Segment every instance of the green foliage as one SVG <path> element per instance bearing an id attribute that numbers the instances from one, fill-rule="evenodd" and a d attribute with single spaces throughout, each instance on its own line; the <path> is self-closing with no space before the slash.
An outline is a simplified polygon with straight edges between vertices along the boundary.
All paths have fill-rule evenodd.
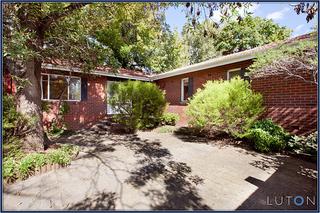
<path id="1" fill-rule="evenodd" d="M 166 104 L 163 92 L 159 89 L 157 85 L 148 82 L 132 81 L 127 81 L 116 84 L 112 84 L 110 91 L 113 97 L 109 99 L 108 102 L 112 107 L 118 111 L 118 114 L 114 115 L 114 119 L 118 122 L 126 126 L 130 132 L 134 132 L 138 129 L 152 128 L 158 125 L 160 121 L 162 115 Z"/>
<path id="2" fill-rule="evenodd" d="M 172 32 L 168 30 L 163 33 L 160 37 L 153 40 L 152 44 L 152 48 L 150 49 L 148 55 L 151 57 L 148 57 L 145 64 L 152 70 L 157 73 L 169 71 L 182 66 L 188 64 L 188 61 L 185 49 L 177 31 Z"/>
<path id="3" fill-rule="evenodd" d="M 259 17 L 246 16 L 239 24 L 239 21 L 231 21 L 226 24 L 216 35 L 215 44 L 218 51 L 222 51 L 224 55 L 249 49 L 266 44 L 276 41 L 287 39 L 291 33 L 289 29 L 282 27 L 270 20 L 263 19 Z"/>
<path id="4" fill-rule="evenodd" d="M 177 32 L 171 32 L 165 23 L 163 11 L 156 9 L 153 11 L 148 10 L 148 7 L 144 4 L 137 3 L 133 4 L 124 4 L 123 8 L 115 12 L 115 16 L 110 22 L 110 26 L 102 29 L 96 33 L 97 40 L 112 50 L 115 59 L 120 66 L 130 68 L 135 67 L 141 69 L 145 68 L 150 69 L 155 72 L 164 72 L 181 66 L 184 62 L 181 54 L 182 48 L 182 43 Z M 154 12 L 158 14 L 159 18 L 155 18 Z"/>
<path id="5" fill-rule="evenodd" d="M 9 158 L 4 158 L 3 161 L 2 170 L 2 174 L 3 178 L 8 180 L 11 181 L 15 179 L 15 168 L 17 167 L 16 162 L 13 157 L 7 157 Z"/>
<path id="6" fill-rule="evenodd" d="M 198 89 L 196 93 L 189 103 L 186 112 L 190 119 L 189 124 L 193 127 L 206 131 L 210 134 L 214 134 L 220 132 L 225 132 L 235 136 L 242 134 L 248 129 L 261 113 L 263 111 L 262 102 L 262 96 L 259 94 L 252 91 L 249 82 L 243 80 L 239 78 L 234 78 L 229 81 L 210 81 L 205 84 L 203 89 Z"/>
<path id="7" fill-rule="evenodd" d="M 161 124 L 164 125 L 168 125 L 175 126 L 176 123 L 179 119 L 179 115 L 175 113 L 174 113 L 166 112 L 168 113 L 164 113 L 161 118 Z"/>
<path id="8" fill-rule="evenodd" d="M 261 152 L 278 152 L 283 150 L 287 147 L 287 143 L 290 138 L 290 136 L 282 127 L 278 125 L 273 123 L 271 119 L 267 119 L 265 120 L 257 121 L 242 137 L 246 138 L 253 142 L 254 144 L 255 149 Z"/>
<path id="9" fill-rule="evenodd" d="M 301 58 L 306 57 L 306 52 L 311 51 L 315 51 L 317 54 L 318 45 L 316 40 L 311 40 L 309 41 L 301 41 L 297 42 L 293 45 L 284 44 L 277 48 L 266 51 L 268 52 L 258 54 L 252 65 L 248 68 L 251 73 L 250 74 L 254 74 L 259 71 L 263 68 L 270 65 L 276 61 L 280 59 L 286 59 L 292 57 Z M 317 55 L 319 54 L 311 55 L 309 53 L 306 63 L 312 65 L 317 65 L 318 63 L 318 59 Z"/>
<path id="10" fill-rule="evenodd" d="M 25 179 L 34 173 L 38 169 L 39 169 L 45 165 L 50 164 L 68 165 L 71 161 L 73 156 L 79 151 L 78 147 L 71 145 L 61 145 L 61 147 L 55 150 L 52 150 L 46 153 L 34 153 L 28 154 L 20 158 L 10 157 L 5 157 L 3 160 L 3 170 L 2 174 L 4 179 L 11 182 L 17 179 Z"/>
<path id="11" fill-rule="evenodd" d="M 214 40 L 215 42 L 215 35 L 217 32 L 217 30 L 212 22 L 207 20 L 202 23 L 197 25 L 194 27 L 188 22 L 183 26 L 183 30 L 182 35 L 184 47 L 183 51 L 181 53 L 187 57 L 187 62 L 190 64 L 198 63 L 206 60 L 211 59 L 221 54 L 216 50 Z"/>
<path id="12" fill-rule="evenodd" d="M 14 96 L 9 94 L 4 94 L 3 97 L 3 127 L 2 131 L 3 141 L 3 153 L 4 157 L 9 157 L 21 155 L 21 147 L 22 147 L 21 143 L 19 139 L 24 133 L 23 129 L 24 129 L 29 126 L 31 121 L 28 121 L 21 113 L 17 112 L 16 108 L 16 104 Z"/>
<path id="13" fill-rule="evenodd" d="M 156 129 L 154 130 L 158 133 L 173 133 L 176 129 L 176 127 L 172 126 L 161 126 Z"/>
<path id="14" fill-rule="evenodd" d="M 293 136 L 290 141 L 289 139 L 288 148 L 298 154 L 302 153 L 304 154 L 308 154 L 314 156 L 318 155 L 317 154 L 317 150 L 318 146 L 317 141 L 317 131 L 307 136 Z"/>

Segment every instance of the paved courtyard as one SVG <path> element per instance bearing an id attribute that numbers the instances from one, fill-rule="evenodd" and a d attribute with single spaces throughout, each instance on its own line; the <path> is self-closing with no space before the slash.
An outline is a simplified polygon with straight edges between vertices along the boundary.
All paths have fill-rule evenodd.
<path id="1" fill-rule="evenodd" d="M 279 155 L 267 155 L 259 154 L 234 142 L 230 143 L 224 140 L 212 141 L 203 138 L 187 137 L 171 133 L 139 132 L 135 135 L 120 135 L 94 134 L 88 131 L 80 131 L 59 140 L 65 142 L 81 145 L 82 150 L 77 158 L 70 166 L 45 173 L 11 185 L 4 187 L 3 206 L 5 210 L 86 210 L 110 209 L 122 210 L 201 209 L 223 210 L 246 209 L 316 209 L 312 202 L 316 193 L 316 164 L 291 157 Z M 300 207 L 293 203 L 294 196 L 301 196 L 306 200 Z M 288 201 L 287 196 L 292 196 Z"/>

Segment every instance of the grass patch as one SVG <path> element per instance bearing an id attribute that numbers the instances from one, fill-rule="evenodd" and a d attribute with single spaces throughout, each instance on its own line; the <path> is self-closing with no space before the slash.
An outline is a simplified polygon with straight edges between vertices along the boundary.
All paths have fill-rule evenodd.
<path id="1" fill-rule="evenodd" d="M 27 154 L 19 158 L 15 158 L 10 156 L 3 159 L 3 167 L 2 174 L 5 182 L 11 183 L 17 180 L 23 180 L 27 178 L 33 174 L 37 170 L 46 165 L 51 164 L 58 164 L 64 166 L 68 165 L 71 161 L 73 156 L 78 153 L 79 149 L 77 146 L 71 145 L 67 145 L 63 144 L 59 149 L 51 150 L 45 153 L 33 153 Z"/>

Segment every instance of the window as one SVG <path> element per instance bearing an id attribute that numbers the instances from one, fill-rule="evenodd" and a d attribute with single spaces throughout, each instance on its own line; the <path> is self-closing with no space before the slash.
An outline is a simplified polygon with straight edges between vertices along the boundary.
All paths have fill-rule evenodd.
<path id="1" fill-rule="evenodd" d="M 188 99 L 190 91 L 189 93 L 189 91 L 190 87 L 189 89 L 189 78 L 185 78 L 181 80 L 181 102 L 185 102 Z"/>
<path id="2" fill-rule="evenodd" d="M 238 76 L 242 77 L 241 74 L 241 69 L 239 68 L 231 70 L 230 69 L 227 73 L 227 80 L 230 80 L 235 77 Z"/>
<path id="3" fill-rule="evenodd" d="M 81 99 L 81 80 L 79 77 L 69 76 L 60 75 L 48 74 L 42 74 L 41 79 L 41 83 L 42 99 L 45 100 L 64 100 L 77 101 Z"/>

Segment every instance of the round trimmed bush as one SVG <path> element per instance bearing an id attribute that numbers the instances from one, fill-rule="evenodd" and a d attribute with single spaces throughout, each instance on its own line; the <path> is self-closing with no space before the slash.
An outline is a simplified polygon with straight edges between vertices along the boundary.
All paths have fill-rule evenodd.
<path id="1" fill-rule="evenodd" d="M 158 88 L 158 86 L 154 84 L 149 82 L 131 81 L 127 81 L 116 84 L 112 84 L 110 91 L 112 97 L 107 102 L 118 112 L 113 117 L 117 122 L 126 126 L 129 133 L 130 132 L 134 132 L 138 129 L 147 129 L 156 127 L 160 123 L 166 104 L 164 92 Z"/>
<path id="2" fill-rule="evenodd" d="M 261 94 L 252 91 L 249 82 L 241 79 L 238 77 L 232 79 L 229 81 L 210 81 L 205 84 L 203 89 L 198 89 L 196 93 L 189 103 L 186 112 L 189 117 L 189 125 L 204 131 L 208 134 L 213 135 L 224 132 L 236 137 L 246 132 L 253 123 L 263 111 L 262 102 L 263 102 Z"/>

